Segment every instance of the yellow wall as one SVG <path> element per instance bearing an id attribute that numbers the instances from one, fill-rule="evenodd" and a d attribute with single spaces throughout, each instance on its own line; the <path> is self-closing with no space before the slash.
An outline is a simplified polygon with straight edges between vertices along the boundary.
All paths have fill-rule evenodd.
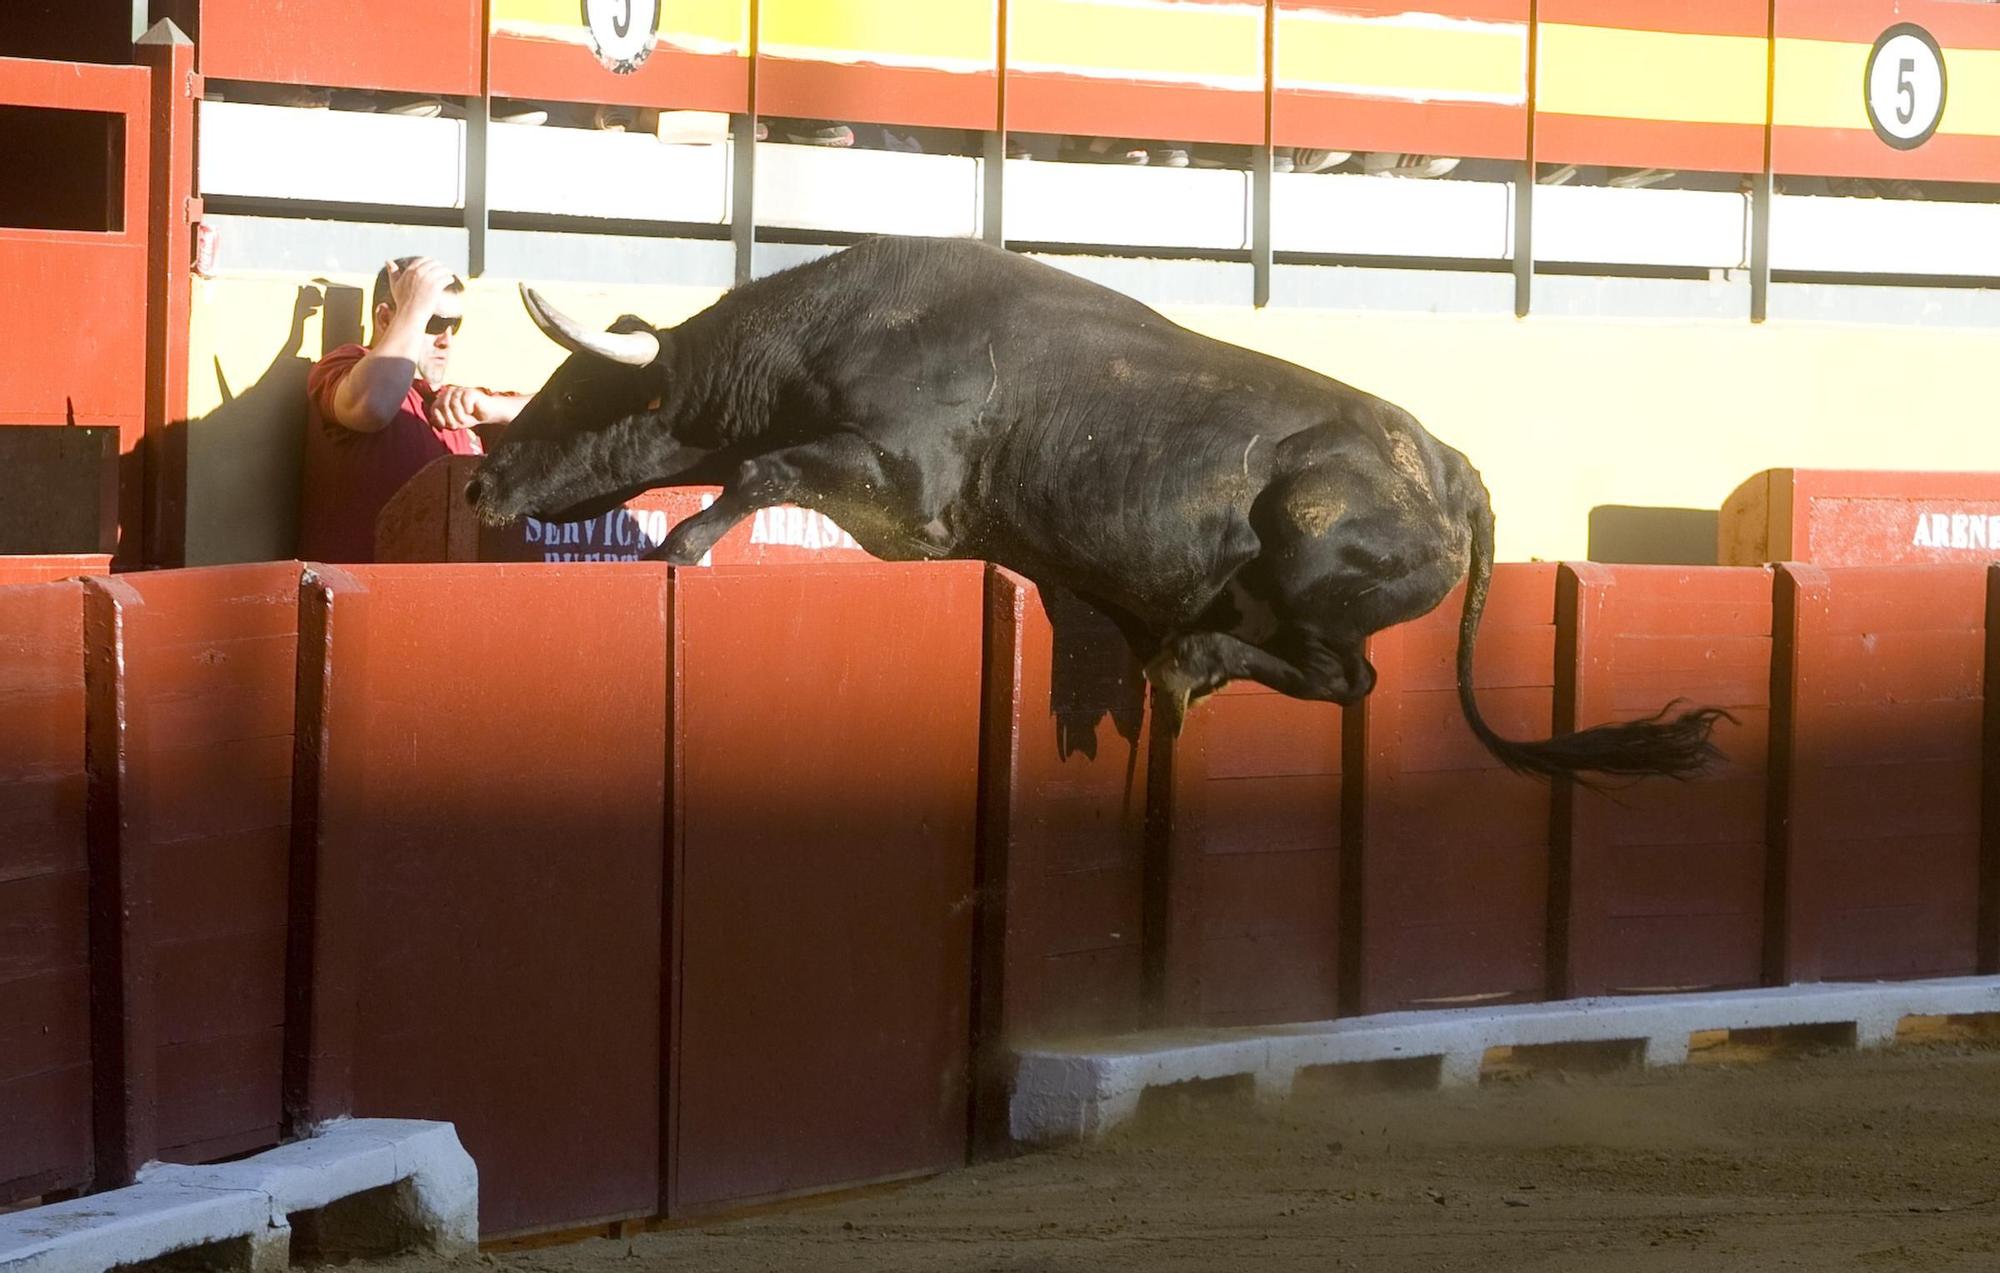
<path id="1" fill-rule="evenodd" d="M 1661 322 L 1251 310 L 1247 308 L 1174 309 L 1169 315 L 1203 332 L 1297 361 L 1408 407 L 1442 439 L 1468 453 L 1493 490 L 1502 559 L 1585 557 L 1589 510 L 1605 504 L 1714 509 L 1750 473 L 1779 466 L 1905 469 L 2000 468 L 1990 420 L 1992 333 L 1973 330 L 1709 321 Z M 304 278 L 238 277 L 200 282 L 192 334 L 191 559 L 207 562 L 289 554 L 304 366 L 323 349 L 321 315 L 307 315 L 291 340 L 300 289 L 323 290 Z M 510 282 L 478 280 L 472 285 L 452 378 L 498 388 L 533 389 L 557 363 L 561 352 L 531 327 Z M 713 289 L 548 286 L 543 293 L 579 318 L 601 325 L 624 311 L 672 323 L 713 301 Z M 224 407 L 217 388 L 216 364 L 239 401 Z M 369 278 L 331 280 L 365 290 Z"/>

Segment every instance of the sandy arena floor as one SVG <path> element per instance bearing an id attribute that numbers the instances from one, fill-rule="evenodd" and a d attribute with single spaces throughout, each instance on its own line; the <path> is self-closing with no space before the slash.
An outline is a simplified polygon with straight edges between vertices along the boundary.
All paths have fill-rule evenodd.
<path id="1" fill-rule="evenodd" d="M 1445 1092 L 1305 1090 L 1277 1109 L 1176 1097 L 1153 1108 L 1145 1126 L 1098 1145 L 1024 1156 L 900 1188 L 733 1221 L 533 1250 L 495 1251 L 455 1263 L 421 1258 L 350 1267 L 392 1273 L 501 1269 L 537 1273 L 631 1273 L 646 1270 L 1036 1270 L 1587 1270 L 1593 1273 L 1737 1269 L 1990 1269 L 2000 1265 L 2000 1048 L 1985 1040 L 1906 1044 L 1885 1052 L 1750 1059 L 1739 1049 L 1682 1070 L 1594 1075 L 1497 1073 L 1479 1088 Z"/>

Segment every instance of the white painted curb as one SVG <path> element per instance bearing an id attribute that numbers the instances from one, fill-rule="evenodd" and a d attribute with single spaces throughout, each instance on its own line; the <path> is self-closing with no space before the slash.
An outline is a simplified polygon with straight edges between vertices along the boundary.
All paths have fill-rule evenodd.
<path id="1" fill-rule="evenodd" d="M 1950 1016 L 2000 1012 L 2000 976 L 1887 983 L 1832 983 L 1709 993 L 1582 999 L 1540 1004 L 1405 1012 L 1272 1027 L 1144 1032 L 1074 1047 L 1025 1050 L 1019 1053 L 1009 1111 L 1011 1136 L 1024 1144 L 1052 1144 L 1095 1137 L 1133 1117 L 1145 1089 L 1195 1080 L 1250 1076 L 1260 1094 L 1283 1095 L 1303 1068 L 1394 1059 L 1439 1058 L 1441 1083 L 1475 1082 L 1488 1047 L 1628 1041 L 1641 1044 L 1646 1066 L 1684 1063 L 1690 1033 L 1706 1030 L 1852 1024 L 1859 1046 L 1877 1046 L 1893 1040 L 1899 1021 L 1910 1015 Z"/>
<path id="2" fill-rule="evenodd" d="M 408 1182 L 405 1198 L 412 1235 L 423 1245 L 442 1252 L 470 1251 L 477 1243 L 477 1170 L 449 1123 L 393 1119 L 366 1119 L 329 1122 L 310 1138 L 231 1163 L 203 1166 L 150 1163 L 133 1186 L 0 1216 L 0 1273 L 93 1273 L 187 1248 L 248 1238 L 248 1267 L 283 1269 L 288 1262 L 290 1213 L 313 1211 L 367 1190 Z"/>

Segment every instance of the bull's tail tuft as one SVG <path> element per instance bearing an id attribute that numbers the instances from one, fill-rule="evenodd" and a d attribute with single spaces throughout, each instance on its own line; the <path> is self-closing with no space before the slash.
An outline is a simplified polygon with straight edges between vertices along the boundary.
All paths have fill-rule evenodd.
<path id="1" fill-rule="evenodd" d="M 1494 552 L 1493 517 L 1483 484 L 1474 475 L 1470 562 L 1457 648 L 1457 688 L 1463 713 L 1474 733 L 1484 746 L 1513 771 L 1549 777 L 1590 773 L 1627 777 L 1661 775 L 1683 780 L 1697 776 L 1723 757 L 1710 736 L 1718 720 L 1737 720 L 1722 708 L 1703 707 L 1668 716 L 1682 701 L 1677 700 L 1649 718 L 1606 724 L 1536 742 L 1507 739 L 1492 731 L 1479 714 L 1473 689 L 1473 652 L 1492 572 Z"/>

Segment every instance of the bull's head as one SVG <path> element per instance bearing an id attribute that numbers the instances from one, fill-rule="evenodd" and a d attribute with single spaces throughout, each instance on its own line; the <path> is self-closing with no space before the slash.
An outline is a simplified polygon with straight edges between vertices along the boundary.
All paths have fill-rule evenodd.
<path id="1" fill-rule="evenodd" d="M 525 515 L 561 522 L 598 514 L 673 476 L 690 461 L 662 423 L 658 409 L 668 388 L 671 337 L 634 316 L 621 317 L 604 332 L 587 329 L 523 285 L 520 294 L 537 328 L 571 353 L 507 428 L 466 487 L 466 498 L 488 524 L 503 524 Z"/>

